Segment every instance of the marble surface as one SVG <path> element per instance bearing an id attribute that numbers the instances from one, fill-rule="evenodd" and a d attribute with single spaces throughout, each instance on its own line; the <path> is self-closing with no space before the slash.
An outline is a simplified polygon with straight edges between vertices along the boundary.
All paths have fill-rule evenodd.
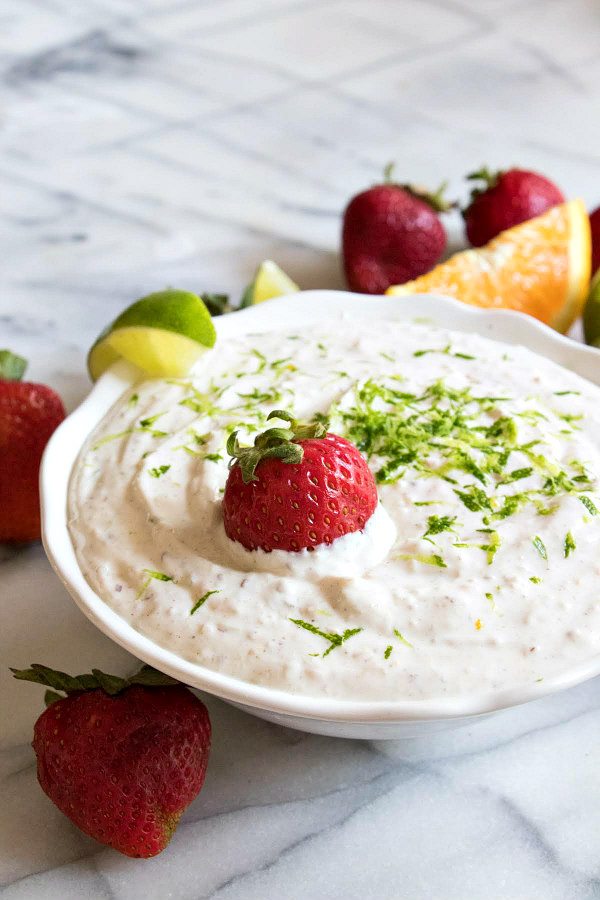
<path id="1" fill-rule="evenodd" d="M 2 292 L 0 296 L 0 342 L 32 358 L 30 376 L 52 382 L 72 409 L 88 391 L 83 354 L 102 325 L 132 298 L 170 283 L 195 290 L 230 290 L 236 298 L 259 258 L 273 257 L 304 287 L 341 287 L 337 256 L 340 211 L 350 194 L 375 180 L 383 163 L 396 158 L 402 178 L 433 184 L 450 177 L 452 193 L 465 195 L 462 174 L 482 164 L 520 163 L 549 172 L 569 194 L 600 202 L 600 11 L 595 0 L 112 0 L 0 0 Z M 83 619 L 52 572 L 39 545 L 3 555 L 0 567 L 0 897 L 4 900 L 112 898 L 253 900 L 399 900 L 591 900 L 600 896 L 600 683 L 596 682 L 445 736 L 397 743 L 358 743 L 307 736 L 263 723 L 209 698 L 216 739 L 206 787 L 188 812 L 168 851 L 150 862 L 130 861 L 83 837 L 58 813 L 37 786 L 30 740 L 42 689 L 12 681 L 6 667 L 40 661 L 73 671 L 96 666 L 125 672 L 133 662 Z"/>

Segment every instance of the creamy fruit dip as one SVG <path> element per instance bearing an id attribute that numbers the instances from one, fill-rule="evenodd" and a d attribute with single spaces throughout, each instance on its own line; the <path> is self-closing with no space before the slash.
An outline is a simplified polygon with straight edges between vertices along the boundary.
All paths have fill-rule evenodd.
<path id="1" fill-rule="evenodd" d="M 402 323 L 368 324 L 340 316 L 307 333 L 273 332 L 219 341 L 187 379 L 142 381 L 124 394 L 88 439 L 75 466 L 69 493 L 69 528 L 82 570 L 95 591 L 134 628 L 188 660 L 248 681 L 294 693 L 348 699 L 394 700 L 456 696 L 536 682 L 600 652 L 599 552 L 600 389 L 530 351 L 478 337 Z M 220 502 L 227 476 L 226 439 L 235 427 L 249 441 L 276 407 L 306 420 L 319 413 L 331 416 L 330 430 L 350 438 L 368 459 L 378 485 L 380 505 L 364 529 L 310 553 L 250 552 L 225 537 Z"/>

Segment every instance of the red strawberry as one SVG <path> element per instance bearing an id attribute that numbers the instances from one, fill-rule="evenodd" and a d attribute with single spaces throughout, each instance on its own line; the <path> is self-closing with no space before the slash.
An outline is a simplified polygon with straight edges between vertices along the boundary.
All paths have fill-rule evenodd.
<path id="1" fill-rule="evenodd" d="M 232 461 L 223 499 L 223 513 L 225 530 L 229 538 L 240 543 L 249 550 L 260 548 L 268 552 L 277 549 L 290 551 L 311 550 L 322 544 L 330 544 L 338 537 L 363 529 L 376 508 L 378 500 L 374 478 L 365 460 L 354 445 L 342 437 L 327 432 L 325 424 L 300 425 L 286 412 L 274 411 L 268 416 L 290 422 L 290 428 L 272 428 L 257 437 L 253 447 L 241 447 L 234 432 L 226 445 Z"/>
<path id="2" fill-rule="evenodd" d="M 556 185 L 543 176 L 533 172 L 514 168 L 509 170 L 492 173 L 485 167 L 479 171 L 466 176 L 470 181 L 483 181 L 484 186 L 473 188 L 470 203 L 463 212 L 467 236 L 471 244 L 476 247 L 484 245 L 503 231 L 542 214 L 552 207 L 565 201 L 565 197 Z"/>
<path id="3" fill-rule="evenodd" d="M 51 691 L 46 692 L 47 709 L 35 723 L 33 746 L 36 754 L 38 779 L 43 790 L 61 811 L 86 834 L 128 856 L 148 858 L 162 852 L 172 836 L 182 813 L 200 791 L 204 781 L 210 747 L 211 728 L 208 713 L 203 703 L 181 684 L 147 666 L 129 680 L 107 675 L 97 670 L 77 678 L 35 664 L 28 670 L 12 670 L 16 678 L 37 682 L 67 693 L 66 699 Z"/>
<path id="4" fill-rule="evenodd" d="M 352 198 L 344 213 L 342 241 L 344 267 L 347 281 L 351 290 L 372 294 L 383 293 L 390 285 L 403 283 L 427 273 L 440 259 L 446 246 L 446 233 L 438 214 L 452 206 L 441 199 L 445 184 L 433 195 L 421 192 L 412 187 L 393 183 L 391 179 L 392 166 L 385 169 L 385 183 L 373 187 Z"/>
<path id="5" fill-rule="evenodd" d="M 591 237 L 592 243 L 592 276 L 600 269 L 600 206 L 595 211 L 590 214 Z"/>
<path id="6" fill-rule="evenodd" d="M 25 360 L 3 349 L 0 353 L 0 509 L 0 542 L 15 541 L 25 542 L 40 539 L 40 520 L 38 479 L 41 456 L 48 440 L 55 429 L 65 417 L 65 409 L 59 396 L 50 388 L 44 385 L 21 382 L 26 366 Z"/>

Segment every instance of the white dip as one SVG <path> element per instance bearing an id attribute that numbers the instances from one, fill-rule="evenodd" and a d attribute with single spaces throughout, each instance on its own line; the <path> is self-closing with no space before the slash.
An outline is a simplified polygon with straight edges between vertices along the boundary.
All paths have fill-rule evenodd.
<path id="1" fill-rule="evenodd" d="M 132 626 L 186 659 L 242 679 L 299 694 L 381 700 L 454 696 L 535 682 L 600 653 L 599 551 L 600 389 L 535 354 L 478 337 L 403 324 L 372 327 L 340 317 L 307 336 L 278 332 L 219 342 L 187 380 L 146 380 L 122 397 L 89 438 L 74 469 L 69 498 L 70 531 L 83 572 L 95 591 Z M 230 430 L 244 422 L 248 441 L 273 408 L 284 408 L 305 419 L 318 412 L 331 414 L 331 429 L 352 439 L 367 457 L 378 482 L 381 504 L 363 532 L 343 537 L 314 553 L 250 553 L 224 536 L 220 502 L 227 475 L 226 438 Z"/>

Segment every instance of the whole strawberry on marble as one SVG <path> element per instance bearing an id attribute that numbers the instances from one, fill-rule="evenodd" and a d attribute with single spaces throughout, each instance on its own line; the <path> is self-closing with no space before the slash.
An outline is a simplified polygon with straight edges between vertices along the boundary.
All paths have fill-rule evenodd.
<path id="1" fill-rule="evenodd" d="M 375 511 L 378 501 L 375 481 L 366 461 L 355 446 L 344 438 L 328 432 L 324 422 L 301 424 L 285 411 L 277 410 L 269 413 L 268 420 L 277 419 L 288 423 L 288 428 L 274 427 L 257 436 L 253 446 L 241 446 L 236 432 L 230 435 L 227 446 L 231 461 L 223 498 L 223 519 L 227 536 L 251 551 L 260 548 L 265 551 L 282 550 L 296 552 L 330 544 L 338 538 L 363 529 Z"/>
<path id="2" fill-rule="evenodd" d="M 108 675 L 95 668 L 90 674 L 74 677 L 35 663 L 27 670 L 12 670 L 15 677 L 47 686 L 45 710 L 35 723 L 33 746 L 37 759 L 37 774 L 41 787 L 58 808 L 81 830 L 98 841 L 130 857 L 151 857 L 164 850 L 176 828 L 181 814 L 201 790 L 207 767 L 211 738 L 210 720 L 204 704 L 180 683 L 147 666 L 128 679 Z"/>
<path id="3" fill-rule="evenodd" d="M 65 410 L 61 398 L 47 385 L 21 381 L 27 365 L 25 360 L 7 350 L 0 351 L 0 542 L 27 542 L 40 539 L 39 467 L 43 451 L 52 433 L 65 417 Z"/>
<path id="4" fill-rule="evenodd" d="M 486 244 L 503 231 L 543 214 L 552 207 L 564 202 L 565 198 L 559 188 L 547 178 L 535 172 L 514 168 L 504 171 L 492 172 L 485 167 L 467 176 L 468 181 L 478 182 L 472 191 L 469 205 L 463 211 L 467 236 L 471 244 L 476 247 Z"/>
<path id="5" fill-rule="evenodd" d="M 352 198 L 344 213 L 342 237 L 343 260 L 346 279 L 351 290 L 372 294 L 384 293 L 391 284 L 400 284 L 423 275 L 438 263 L 446 247 L 447 236 L 439 214 L 453 206 L 443 200 L 444 185 L 434 194 L 408 185 L 394 183 L 390 164 L 385 170 L 384 183 L 376 185 Z"/>

